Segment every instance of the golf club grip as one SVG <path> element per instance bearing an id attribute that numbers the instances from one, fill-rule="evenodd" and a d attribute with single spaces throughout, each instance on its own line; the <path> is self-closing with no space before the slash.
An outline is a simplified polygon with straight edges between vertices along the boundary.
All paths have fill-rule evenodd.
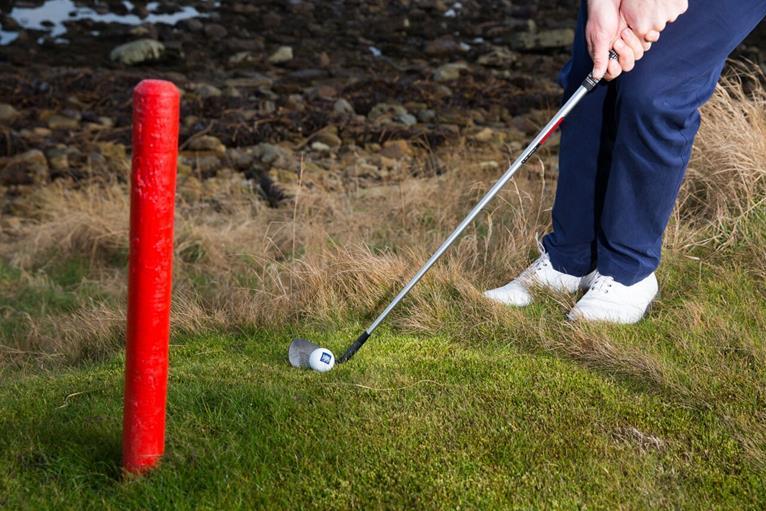
<path id="1" fill-rule="evenodd" d="M 346 351 L 338 360 L 338 363 L 343 363 L 350 359 L 364 344 L 368 339 L 371 335 L 365 330 L 353 343 Z"/>
<path id="2" fill-rule="evenodd" d="M 591 72 L 585 79 L 582 84 L 582 85 L 588 92 L 592 91 L 595 87 L 601 80 L 601 78 L 595 79 Z M 610 50 L 609 55 L 609 60 L 618 60 L 618 55 L 614 50 Z"/>

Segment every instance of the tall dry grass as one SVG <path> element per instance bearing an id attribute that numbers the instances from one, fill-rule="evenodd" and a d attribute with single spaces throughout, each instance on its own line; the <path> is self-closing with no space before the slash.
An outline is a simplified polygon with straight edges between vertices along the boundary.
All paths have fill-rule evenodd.
<path id="1" fill-rule="evenodd" d="M 297 323 L 334 324 L 350 318 L 368 317 L 389 299 L 485 191 L 497 173 L 482 171 L 477 163 L 463 156 L 447 163 L 448 173 L 430 179 L 409 179 L 393 185 L 335 193 L 302 187 L 289 207 L 269 209 L 245 181 L 235 175 L 200 182 L 188 177 L 179 180 L 173 313 L 174 333 L 229 330 L 257 327 L 277 328 Z M 540 181 L 536 171 L 521 172 L 440 262 L 393 319 L 403 329 L 429 332 L 454 324 L 449 317 L 462 316 L 460 335 L 489 337 L 506 335 L 535 340 L 538 347 L 561 352 L 590 364 L 607 366 L 662 381 L 664 371 L 654 359 L 635 350 L 619 349 L 607 337 L 596 338 L 569 325 L 547 332 L 483 300 L 478 290 L 506 280 L 522 269 L 535 249 L 535 235 L 547 231 L 553 184 Z M 128 195 L 124 185 L 94 183 L 77 188 L 56 184 L 38 190 L 28 203 L 24 222 L 0 247 L 2 258 L 29 273 L 53 258 L 87 257 L 92 263 L 91 281 L 101 282 L 104 297 L 83 299 L 76 312 L 30 317 L 27 336 L 8 340 L 0 359 L 18 359 L 19 354 L 47 355 L 70 361 L 107 354 L 121 345 L 124 327 L 125 257 L 127 253 Z M 762 207 L 766 191 L 766 91 L 759 86 L 747 92 L 741 77 L 734 75 L 724 80 L 703 110 L 703 122 L 692 161 L 666 241 L 670 249 L 687 250 L 702 243 L 723 246 L 737 239 L 740 223 L 755 208 Z"/>

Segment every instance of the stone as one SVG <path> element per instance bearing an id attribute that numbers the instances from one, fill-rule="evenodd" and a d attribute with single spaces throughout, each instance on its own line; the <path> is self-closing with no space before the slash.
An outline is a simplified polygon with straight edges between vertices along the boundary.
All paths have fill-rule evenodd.
<path id="1" fill-rule="evenodd" d="M 33 149 L 8 159 L 4 165 L 0 167 L 0 185 L 6 186 L 21 185 L 30 185 L 39 184 L 45 181 L 48 175 L 48 163 L 44 154 L 39 150 Z"/>
<path id="2" fill-rule="evenodd" d="M 368 120 L 378 123 L 378 124 L 391 121 L 396 117 L 408 113 L 406 109 L 402 105 L 394 103 L 379 103 L 374 105 L 368 114 Z"/>
<path id="3" fill-rule="evenodd" d="M 350 102 L 340 97 L 334 104 L 333 109 L 335 113 L 343 115 L 355 115 L 354 109 Z"/>
<path id="4" fill-rule="evenodd" d="M 434 121 L 436 117 L 436 112 L 431 109 L 421 110 L 417 115 L 419 120 L 424 123 L 430 123 Z"/>
<path id="5" fill-rule="evenodd" d="M 8 104 L 4 103 L 0 103 L 0 124 L 9 125 L 13 123 L 21 114 L 12 106 Z"/>
<path id="6" fill-rule="evenodd" d="M 293 59 L 293 51 L 292 47 L 288 46 L 281 46 L 269 57 L 268 61 L 273 64 L 279 64 L 287 62 Z"/>
<path id="7" fill-rule="evenodd" d="M 245 64 L 251 64 L 256 61 L 255 57 L 251 51 L 240 51 L 229 57 L 228 62 L 229 65 L 234 66 Z"/>
<path id="8" fill-rule="evenodd" d="M 222 91 L 218 88 L 210 84 L 204 83 L 198 83 L 193 86 L 193 91 L 199 96 L 203 98 L 216 97 L 222 96 Z"/>
<path id="9" fill-rule="evenodd" d="M 559 29 L 545 30 L 537 32 L 518 32 L 513 34 L 510 41 L 511 49 L 529 50 L 570 47 L 574 39 L 574 30 L 570 28 Z"/>
<path id="10" fill-rule="evenodd" d="M 453 81 L 459 79 L 461 70 L 467 70 L 468 68 L 467 64 L 463 62 L 458 62 L 454 63 L 449 63 L 438 67 L 433 74 L 433 79 L 438 82 L 444 82 Z"/>
<path id="11" fill-rule="evenodd" d="M 71 116 L 59 114 L 53 114 L 48 118 L 47 122 L 48 126 L 51 130 L 64 129 L 75 129 L 79 128 L 79 120 L 78 116 Z"/>
<path id="12" fill-rule="evenodd" d="M 248 168 L 252 163 L 255 157 L 251 148 L 230 148 L 226 150 L 226 155 L 229 161 L 235 168 L 244 169 Z"/>
<path id="13" fill-rule="evenodd" d="M 68 152 L 67 148 L 62 146 L 59 146 L 50 148 L 45 151 L 45 156 L 46 156 L 51 169 L 58 172 L 64 172 L 69 169 Z"/>
<path id="14" fill-rule="evenodd" d="M 490 67 L 505 68 L 516 62 L 518 54 L 504 47 L 497 47 L 488 53 L 482 55 L 478 58 L 477 63 L 484 66 Z"/>
<path id="15" fill-rule="evenodd" d="M 214 39 L 221 39 L 225 38 L 228 34 L 227 30 L 224 26 L 215 23 L 211 23 L 204 26 L 204 32 L 207 37 Z"/>
<path id="16" fill-rule="evenodd" d="M 151 61 L 159 60 L 165 54 L 165 46 L 160 42 L 153 39 L 140 39 L 114 48 L 110 54 L 110 58 L 112 61 L 126 65 L 133 65 Z"/>
<path id="17" fill-rule="evenodd" d="M 480 162 L 479 166 L 481 170 L 486 171 L 492 171 L 497 170 L 499 169 L 499 165 L 497 161 L 489 160 L 491 161 L 486 161 Z"/>
<path id="18" fill-rule="evenodd" d="M 199 153 L 192 151 L 189 152 L 185 151 L 182 154 L 183 158 L 182 160 L 183 164 L 190 166 L 198 172 L 208 174 L 219 168 L 221 163 L 219 157 L 214 154 L 206 153 Z"/>
<path id="19" fill-rule="evenodd" d="M 396 160 L 411 156 L 413 155 L 413 150 L 407 141 L 402 139 L 397 140 L 390 140 L 385 143 L 379 154 L 384 157 Z"/>
<path id="20" fill-rule="evenodd" d="M 485 143 L 489 142 L 493 139 L 494 133 L 491 128 L 485 128 L 477 132 L 479 133 L 474 134 L 472 138 L 476 141 L 481 143 Z"/>
<path id="21" fill-rule="evenodd" d="M 461 50 L 460 44 L 451 36 L 447 35 L 428 42 L 425 46 L 425 54 L 432 56 L 445 56 L 460 52 Z"/>
<path id="22" fill-rule="evenodd" d="M 316 141 L 311 144 L 311 149 L 318 152 L 323 153 L 330 153 L 332 148 L 328 145 L 318 141 Z"/>
<path id="23" fill-rule="evenodd" d="M 261 143 L 254 147 L 254 155 L 263 163 L 284 168 L 293 166 L 294 158 L 292 153 L 289 149 L 269 143 Z"/>
<path id="24" fill-rule="evenodd" d="M 188 149 L 196 151 L 211 151 L 220 156 L 226 155 L 226 147 L 217 137 L 209 135 L 203 135 L 191 139 L 188 144 Z"/>
<path id="25" fill-rule="evenodd" d="M 330 126 L 317 133 L 313 138 L 313 140 L 327 145 L 332 148 L 336 148 L 342 145 L 342 140 L 337 134 L 337 128 L 334 126 Z"/>
<path id="26" fill-rule="evenodd" d="M 417 118 L 408 112 L 397 114 L 394 118 L 395 121 L 405 125 L 406 126 L 412 126 L 417 124 Z"/>

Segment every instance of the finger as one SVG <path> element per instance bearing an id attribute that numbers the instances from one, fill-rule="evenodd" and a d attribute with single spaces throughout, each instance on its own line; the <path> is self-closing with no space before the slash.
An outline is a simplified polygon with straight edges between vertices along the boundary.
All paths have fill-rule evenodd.
<path id="1" fill-rule="evenodd" d="M 639 38 L 628 28 L 625 28 L 621 33 L 621 38 L 624 43 L 633 51 L 634 57 L 636 61 L 640 60 L 644 54 L 644 46 Z"/>
<path id="2" fill-rule="evenodd" d="M 635 58 L 632 49 L 625 43 L 619 38 L 614 44 L 613 48 L 618 55 L 619 64 L 623 72 L 627 72 L 632 70 L 635 64 Z"/>
<path id="3" fill-rule="evenodd" d="M 607 70 L 609 59 L 609 44 L 608 40 L 602 39 L 597 39 L 592 42 L 591 49 L 593 63 L 594 65 L 592 75 L 595 79 L 599 79 L 603 77 Z"/>
<path id="4" fill-rule="evenodd" d="M 654 31 L 661 32 L 666 28 L 667 24 L 666 22 L 658 22 L 654 27 L 652 27 Z M 647 33 L 651 30 L 647 30 L 646 34 Z"/>
<path id="5" fill-rule="evenodd" d="M 644 51 L 644 53 L 648 52 L 651 49 L 652 43 L 645 41 L 644 41 L 640 44 L 642 44 Z"/>
<path id="6" fill-rule="evenodd" d="M 659 32 L 654 30 L 651 30 L 644 35 L 644 40 L 650 42 L 650 43 L 654 43 L 658 41 L 660 37 L 660 33 Z"/>
<path id="7" fill-rule="evenodd" d="M 603 80 L 610 81 L 618 77 L 622 72 L 622 68 L 617 60 L 610 60 L 608 64 L 608 68 L 605 76 Z"/>

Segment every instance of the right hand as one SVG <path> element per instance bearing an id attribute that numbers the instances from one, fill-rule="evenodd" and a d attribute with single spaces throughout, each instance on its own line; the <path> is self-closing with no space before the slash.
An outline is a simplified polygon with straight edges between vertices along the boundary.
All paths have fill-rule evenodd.
<path id="1" fill-rule="evenodd" d="M 650 37 L 654 37 L 653 33 L 640 39 L 629 27 L 620 10 L 621 0 L 588 0 L 588 20 L 586 26 L 586 43 L 594 64 L 592 75 L 596 78 L 602 78 L 607 81 L 615 78 L 623 72 L 632 70 L 636 61 L 641 59 L 651 45 Z M 618 55 L 618 60 L 609 60 L 609 49 L 613 49 Z M 659 36 L 658 32 L 653 41 L 657 40 Z"/>

